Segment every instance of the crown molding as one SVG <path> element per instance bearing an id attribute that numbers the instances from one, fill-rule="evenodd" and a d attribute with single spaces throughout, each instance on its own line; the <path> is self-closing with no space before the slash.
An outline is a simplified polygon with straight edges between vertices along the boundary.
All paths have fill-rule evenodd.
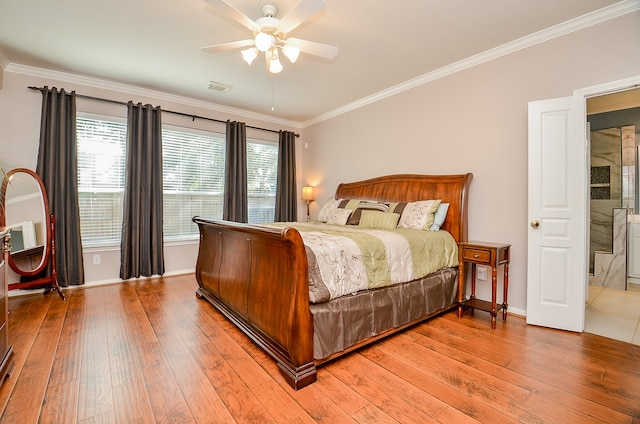
<path id="1" fill-rule="evenodd" d="M 624 0 L 615 4 L 521 38 L 419 76 L 342 106 L 303 122 L 286 120 L 267 115 L 196 99 L 110 81 L 13 63 L 9 63 L 4 66 L 4 71 L 98 88 L 128 94 L 154 98 L 222 113 L 230 114 L 294 128 L 302 129 L 360 108 L 422 85 L 507 55 L 551 40 L 627 14 L 640 10 L 640 0 Z M 0 66 L 3 57 L 0 50 Z"/>
<path id="2" fill-rule="evenodd" d="M 627 14 L 640 10 L 640 0 L 625 0 L 620 2 L 579 17 L 529 35 L 454 63 L 388 88 L 374 94 L 337 108 L 302 123 L 302 127 L 305 128 L 318 123 L 338 116 L 422 85 L 510 54 L 551 40 Z"/>
<path id="3" fill-rule="evenodd" d="M 111 91 L 118 92 L 133 96 L 149 97 L 163 101 L 174 102 L 180 104 L 222 113 L 240 116 L 244 118 L 258 120 L 267 122 L 282 126 L 286 126 L 299 129 L 303 127 L 300 122 L 293 121 L 277 118 L 267 115 L 252 112 L 242 109 L 225 106 L 214 103 L 139 87 L 95 78 L 30 66 L 13 63 L 9 63 L 4 71 L 23 75 L 59 81 L 72 84 L 78 84 Z"/>

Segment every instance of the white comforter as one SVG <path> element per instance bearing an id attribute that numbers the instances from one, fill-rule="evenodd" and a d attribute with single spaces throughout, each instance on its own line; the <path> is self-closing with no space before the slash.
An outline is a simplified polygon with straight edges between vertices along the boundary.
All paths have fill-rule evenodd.
<path id="1" fill-rule="evenodd" d="M 287 226 L 296 228 L 300 233 L 307 249 L 310 285 L 310 299 L 312 303 L 318 303 L 360 291 L 415 280 L 443 268 L 457 265 L 457 244 L 451 235 L 444 231 L 429 231 L 405 229 L 385 230 L 370 229 L 349 225 L 278 223 L 279 227 Z"/>

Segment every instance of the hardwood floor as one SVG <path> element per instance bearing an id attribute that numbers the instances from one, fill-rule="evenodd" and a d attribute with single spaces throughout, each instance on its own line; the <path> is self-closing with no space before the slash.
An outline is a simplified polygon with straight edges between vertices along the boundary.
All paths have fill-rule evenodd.
<path id="1" fill-rule="evenodd" d="M 91 288 L 67 290 L 67 302 L 52 294 L 10 297 L 10 339 L 16 354 L 16 368 L 0 389 L 1 423 L 184 423 L 197 422 L 220 423 L 367 423 L 424 422 L 456 423 L 479 422 L 570 423 L 640 423 L 640 347 L 590 334 L 574 334 L 525 325 L 521 318 L 510 316 L 506 324 L 500 319 L 492 332 L 488 313 L 477 311 L 474 317 L 467 313 L 459 320 L 453 311 L 320 367 L 316 383 L 295 393 L 284 382 L 274 362 L 206 302 L 195 297 L 196 284 L 193 274 Z"/>

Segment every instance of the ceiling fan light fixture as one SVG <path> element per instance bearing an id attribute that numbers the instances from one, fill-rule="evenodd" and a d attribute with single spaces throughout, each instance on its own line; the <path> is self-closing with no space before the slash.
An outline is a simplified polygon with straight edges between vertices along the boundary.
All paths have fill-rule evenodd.
<path id="1" fill-rule="evenodd" d="M 279 60 L 276 58 L 277 59 L 272 59 L 270 62 L 269 68 L 269 72 L 273 73 L 274 74 L 280 73 L 283 69 L 283 67 Z"/>
<path id="2" fill-rule="evenodd" d="M 211 53 L 239 49 L 245 62 L 251 65 L 262 52 L 265 57 L 265 63 L 268 73 L 275 74 L 283 71 L 283 66 L 279 58 L 279 54 L 285 55 L 291 64 L 296 63 L 301 52 L 310 55 L 333 60 L 338 53 L 338 48 L 320 43 L 289 37 L 290 32 L 321 11 L 326 8 L 326 0 L 297 0 L 298 4 L 281 19 L 275 17 L 278 11 L 274 5 L 267 4 L 262 7 L 262 16 L 254 21 L 241 12 L 230 4 L 230 0 L 203 0 L 217 10 L 246 27 L 252 34 L 251 38 L 203 47 L 200 49 L 207 53 Z"/>
<path id="3" fill-rule="evenodd" d="M 291 63 L 295 63 L 297 60 L 299 56 L 300 52 L 300 48 L 288 45 L 285 44 L 282 49 L 283 52 L 285 56 L 289 59 Z"/>
<path id="4" fill-rule="evenodd" d="M 277 49 L 271 49 L 265 56 L 267 63 L 267 67 L 269 72 L 275 74 L 279 73 L 283 70 L 283 66 L 279 60 Z"/>
<path id="5" fill-rule="evenodd" d="M 248 65 L 251 65 L 258 55 L 258 51 L 255 47 L 244 50 L 242 50 L 241 53 L 243 58 Z"/>
<path id="6" fill-rule="evenodd" d="M 275 43 L 275 38 L 273 35 L 263 32 L 259 32 L 255 37 L 254 42 L 257 49 L 262 52 L 265 52 L 271 49 L 271 48 Z"/>

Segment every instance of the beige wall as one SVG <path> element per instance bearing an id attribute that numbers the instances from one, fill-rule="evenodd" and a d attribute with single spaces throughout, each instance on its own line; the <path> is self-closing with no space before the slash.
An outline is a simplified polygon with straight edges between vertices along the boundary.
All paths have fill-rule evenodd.
<path id="1" fill-rule="evenodd" d="M 636 12 L 457 73 L 303 129 L 298 144 L 299 191 L 304 184 L 318 185 L 317 202 L 312 203 L 312 215 L 316 214 L 323 199 L 332 195 L 338 183 L 393 173 L 474 173 L 470 197 L 470 239 L 499 241 L 512 244 L 510 303 L 511 311 L 524 314 L 526 307 L 527 225 L 527 105 L 528 101 L 571 95 L 574 90 L 640 74 L 640 56 L 636 54 L 640 43 L 640 12 Z M 108 84 L 18 73 L 9 66 L 4 71 L 3 87 L 0 91 L 0 167 L 34 167 L 36 162 L 41 96 L 26 87 L 47 85 L 75 89 L 79 93 L 126 101 L 130 99 L 160 105 L 166 109 L 225 119 L 240 119 L 250 124 L 277 129 L 297 129 L 282 124 L 220 112 L 200 104 L 137 90 L 114 89 Z M 117 280 L 119 257 L 117 250 L 97 252 L 102 255 L 101 266 L 92 265 L 93 250 L 84 254 L 88 282 Z M 166 253 L 167 272 L 178 272 L 194 268 L 197 245 L 192 244 L 168 246 Z M 99 113 L 118 113 L 118 107 L 102 103 L 78 101 L 78 110 Z M 300 219 L 304 219 L 305 205 L 299 202 Z M 478 290 L 479 296 L 487 295 L 486 286 Z"/>
<path id="2" fill-rule="evenodd" d="M 253 114 L 230 113 L 224 108 L 177 97 L 94 80 L 88 80 L 68 75 L 16 66 L 14 72 L 10 66 L 4 71 L 4 86 L 0 91 L 0 168 L 5 169 L 24 167 L 35 170 L 37 158 L 42 96 L 39 92 L 28 89 L 29 86 L 45 86 L 63 88 L 68 91 L 75 90 L 78 94 L 100 97 L 125 102 L 129 100 L 160 105 L 163 109 L 219 119 L 241 120 L 249 125 L 277 130 L 292 130 L 300 133 L 300 129 L 285 122 L 268 122 Z M 84 249 L 85 278 L 88 283 L 97 283 L 119 281 L 120 255 L 117 247 Z M 197 241 L 167 244 L 165 248 L 165 267 L 167 274 L 194 271 L 197 252 Z M 124 117 L 126 113 L 126 107 L 109 103 L 77 99 L 77 111 L 82 112 Z M 188 118 L 164 113 L 162 123 L 183 126 L 196 127 L 225 133 L 225 125 L 197 119 L 195 123 Z M 278 134 L 248 129 L 247 136 L 277 141 Z M 297 139 L 297 163 L 301 164 L 301 140 Z M 305 204 L 300 200 L 300 217 L 306 214 Z M 100 265 L 93 265 L 93 255 L 100 255 Z M 298 183 L 301 192 L 302 183 Z M 296 175 L 301 175 L 301 168 Z"/>
<path id="3" fill-rule="evenodd" d="M 393 173 L 474 173 L 470 194 L 469 239 L 512 243 L 509 302 L 513 312 L 524 313 L 526 309 L 527 236 L 527 110 L 529 101 L 573 95 L 573 90 L 640 75 L 640 55 L 636 54 L 640 43 L 640 13 L 636 12 L 509 55 L 429 83 L 305 129 L 303 135 L 309 149 L 303 149 L 304 182 L 319 186 L 317 198 L 322 200 L 332 195 L 338 183 Z M 478 290 L 479 296 L 488 296 L 488 284 Z M 322 201 L 312 203 L 312 215 L 317 213 Z"/>

